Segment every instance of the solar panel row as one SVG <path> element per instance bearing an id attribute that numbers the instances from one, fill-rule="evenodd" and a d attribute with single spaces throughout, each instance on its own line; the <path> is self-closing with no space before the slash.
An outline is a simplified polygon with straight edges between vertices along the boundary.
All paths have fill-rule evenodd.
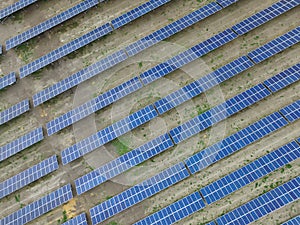
<path id="1" fill-rule="evenodd" d="M 155 194 L 184 179 L 189 176 L 189 174 L 183 163 L 179 163 L 146 180 L 145 181 L 130 188 L 125 191 L 94 207 L 90 209 L 90 213 L 93 225 L 97 224 L 105 220 L 134 205 Z"/>
<path id="2" fill-rule="evenodd" d="M 88 225 L 86 217 L 86 215 L 87 214 L 83 213 L 70 220 L 62 224 L 63 225 Z"/>
<path id="3" fill-rule="evenodd" d="M 300 223 L 300 216 L 297 216 L 293 218 L 288 221 L 287 221 L 281 225 L 299 225 Z"/>
<path id="4" fill-rule="evenodd" d="M 300 147 L 295 140 L 289 143 L 266 155 L 241 168 L 210 184 L 201 189 L 200 191 L 202 195 L 208 204 L 213 203 L 221 199 L 256 180 L 266 175 L 295 160 L 300 157 Z"/>
<path id="5" fill-rule="evenodd" d="M 280 186 L 252 200 L 243 205 L 224 215 L 216 219 L 217 225 L 229 225 L 234 224 L 245 225 L 257 220 L 262 217 L 278 209 L 299 199 L 300 197 L 300 189 L 299 191 L 300 183 L 300 177 L 296 177 Z"/>
<path id="6" fill-rule="evenodd" d="M 0 10 L 0 19 L 2 19 L 21 9 L 37 1 L 38 0 L 21 0 L 5 8 Z"/>
<path id="7" fill-rule="evenodd" d="M 43 132 L 42 127 L 40 127 L 24 135 L 9 143 L 5 145 L 0 147 L 0 162 L 23 150 L 32 145 L 40 141 L 44 138 L 43 136 Z"/>
<path id="8" fill-rule="evenodd" d="M 0 183 L 0 199 L 24 187 L 29 184 L 50 173 L 57 169 L 58 169 L 58 164 L 56 155 L 53 156 L 43 161 L 10 178 Z"/>
<path id="9" fill-rule="evenodd" d="M 101 109 L 118 100 L 143 87 L 141 82 L 137 76 L 131 79 L 114 88 L 83 104 L 77 107 L 51 121 L 46 124 L 47 132 L 49 136 L 76 122 Z"/>
<path id="10" fill-rule="evenodd" d="M 292 122 L 299 119 L 300 117 L 300 110 L 298 110 L 300 107 L 300 100 L 297 100 L 297 101 L 290 105 L 285 107 L 286 108 L 281 109 L 280 111 L 283 115 L 289 122 Z"/>
<path id="11" fill-rule="evenodd" d="M 112 178 L 124 172 L 137 165 L 158 154 L 168 149 L 174 145 L 171 139 L 168 134 L 164 134 L 127 153 L 109 162 L 87 174 L 75 180 L 75 184 L 77 193 L 79 195 L 91 189 Z"/>
<path id="12" fill-rule="evenodd" d="M 88 9 L 98 4 L 98 0 L 87 0 L 82 2 L 81 2 L 73 7 L 49 19 L 35 26 L 16 36 L 11 38 L 6 41 L 6 50 L 8 50 L 44 32 L 71 18 Z"/>
<path id="13" fill-rule="evenodd" d="M 13 72 L 5 76 L 0 78 L 0 90 L 16 82 L 16 76 L 15 72 Z"/>
<path id="14" fill-rule="evenodd" d="M 72 192 L 70 183 L 43 197 L 36 201 L 31 203 L 15 212 L 11 214 L 0 220 L 0 225 L 22 225 L 27 223 L 33 220 L 46 213 L 68 201 L 73 198 Z"/>
<path id="15" fill-rule="evenodd" d="M 72 146 L 62 151 L 61 155 L 63 164 L 66 164 L 92 151 L 106 143 L 118 137 L 139 126 L 145 123 L 158 116 L 157 112 L 151 104 L 125 118 L 120 120 L 92 135 L 86 138 Z"/>
<path id="16" fill-rule="evenodd" d="M 237 2 L 239 0 L 217 0 L 217 2 L 221 5 L 223 6 L 221 7 L 226 7 L 232 4 Z"/>
<path id="17" fill-rule="evenodd" d="M 29 104 L 29 100 L 27 99 L 16 104 L 5 110 L 0 112 L 0 125 L 1 125 L 11 120 L 28 111 L 29 111 L 30 106 Z"/>

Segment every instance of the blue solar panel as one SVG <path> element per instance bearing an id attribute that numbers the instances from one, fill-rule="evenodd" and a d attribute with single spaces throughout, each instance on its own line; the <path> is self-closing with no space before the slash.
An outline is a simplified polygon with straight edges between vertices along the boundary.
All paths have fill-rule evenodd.
<path id="1" fill-rule="evenodd" d="M 277 38 L 258 48 L 248 54 L 249 57 L 256 63 L 263 61 L 273 55 L 278 53 L 291 46 L 299 42 L 300 40 L 300 27 L 298 27 L 294 29 Z"/>
<path id="2" fill-rule="evenodd" d="M 35 107 L 62 93 L 83 82 L 110 68 L 118 63 L 123 61 L 127 58 L 128 58 L 126 54 L 123 50 L 120 50 L 89 66 L 66 78 L 34 95 L 33 98 L 33 103 Z"/>
<path id="3" fill-rule="evenodd" d="M 283 225 L 299 225 L 300 223 L 300 216 L 297 216 L 289 220 L 282 224 Z"/>
<path id="4" fill-rule="evenodd" d="M 20 68 L 20 78 L 23 78 L 36 71 L 48 65 L 65 56 L 86 45 L 99 38 L 104 36 L 112 31 L 112 28 L 108 22 L 107 24 L 103 25 L 80 37 L 54 50 L 47 54 L 24 66 Z"/>
<path id="5" fill-rule="evenodd" d="M 170 134 L 175 143 L 176 144 L 196 134 L 234 114 L 262 99 L 271 94 L 262 84 L 259 84 L 245 91 L 217 106 L 207 111 L 177 127 L 171 130 Z"/>
<path id="6" fill-rule="evenodd" d="M 0 78 L 0 90 L 16 82 L 16 76 L 15 72 L 13 72 L 5 76 Z"/>
<path id="7" fill-rule="evenodd" d="M 141 82 L 138 77 L 135 77 L 130 80 L 104 93 L 93 99 L 66 113 L 51 121 L 46 124 L 47 130 L 49 136 L 76 122 L 101 109 L 122 98 L 139 89 L 143 87 Z"/>
<path id="8" fill-rule="evenodd" d="M 280 110 L 281 113 L 287 118 L 289 122 L 294 122 L 294 121 L 299 119 L 300 117 L 300 100 L 297 100 L 297 101 L 291 104 Z"/>
<path id="9" fill-rule="evenodd" d="M 2 19 L 23 8 L 37 1 L 38 0 L 21 0 L 5 8 L 0 10 L 0 19 Z"/>
<path id="10" fill-rule="evenodd" d="M 25 100 L 24 100 L 3 111 L 0 112 L 0 125 L 1 125 L 11 120 L 28 111 L 29 111 L 30 106 L 29 105 L 29 100 L 27 99 Z"/>
<path id="11" fill-rule="evenodd" d="M 83 193 L 116 176 L 143 162 L 152 157 L 160 153 L 173 146 L 173 143 L 168 134 L 164 134 L 129 152 L 109 162 L 104 165 L 81 177 L 75 180 L 76 190 L 78 195 Z"/>
<path id="12" fill-rule="evenodd" d="M 135 55 L 140 52 L 169 37 L 196 23 L 213 14 L 222 9 L 217 3 L 213 2 L 212 2 L 185 16 L 156 31 L 137 41 L 127 46 L 125 49 L 129 56 L 131 56 Z"/>
<path id="13" fill-rule="evenodd" d="M 290 1 L 284 0 L 280 0 L 282 1 L 277 2 L 269 7 L 257 13 L 252 16 L 233 26 L 232 29 L 240 35 L 242 35 L 259 26 L 271 20 L 280 15 L 297 6 L 300 4 L 299 0 Z"/>
<path id="14" fill-rule="evenodd" d="M 201 194 L 205 199 L 208 204 L 213 203 L 227 196 L 232 193 L 264 176 L 297 159 L 300 157 L 300 147 L 296 141 L 292 141 L 276 150 L 256 160 L 237 170 L 214 182 L 206 186 L 200 190 Z"/>
<path id="15" fill-rule="evenodd" d="M 245 225 L 251 223 L 268 214 L 282 207 L 299 199 L 300 197 L 300 193 L 299 189 L 300 185 L 300 177 L 296 177 L 288 182 L 250 201 L 245 204 L 222 216 L 216 219 L 218 225 L 235 225 L 233 224 Z"/>
<path id="16" fill-rule="evenodd" d="M 29 184 L 50 173 L 57 169 L 58 169 L 58 164 L 57 160 L 56 155 L 53 156 L 45 160 L 14 176 L 0 183 L 0 199 L 24 187 Z"/>
<path id="17" fill-rule="evenodd" d="M 28 205 L 11 214 L 0 220 L 0 225 L 22 225 L 27 223 L 33 220 L 46 213 L 68 201 L 73 198 L 72 193 L 71 186 L 72 185 L 68 184 L 47 195 L 36 201 L 31 203 Z"/>
<path id="18" fill-rule="evenodd" d="M 8 50 L 32 38 L 46 31 L 67 20 L 92 7 L 98 4 L 98 0 L 87 0 L 83 2 L 82 2 L 71 8 L 53 17 L 22 33 L 6 41 L 6 50 Z"/>
<path id="19" fill-rule="evenodd" d="M 215 225 L 217 224 L 213 221 L 210 222 L 205 225 Z"/>
<path id="20" fill-rule="evenodd" d="M 297 81 L 300 80 L 300 64 L 297 64 L 280 73 L 265 81 L 264 80 L 264 84 L 273 92 L 276 92 Z"/>
<path id="21" fill-rule="evenodd" d="M 213 145 L 194 155 L 185 160 L 185 163 L 192 174 L 196 173 L 214 163 L 228 156 L 250 144 L 262 138 L 284 126 L 288 124 L 286 120 L 283 118 L 279 112 L 276 112 L 267 116 L 245 128 Z"/>
<path id="22" fill-rule="evenodd" d="M 70 220 L 62 224 L 63 225 L 88 225 L 86 217 L 86 215 L 87 214 L 83 213 Z"/>
<path id="23" fill-rule="evenodd" d="M 0 147 L 0 161 L 2 161 L 19 152 L 36 143 L 40 141 L 44 138 L 43 136 L 43 132 L 42 127 L 40 127 L 28 133 L 9 143 L 5 145 Z"/>
<path id="24" fill-rule="evenodd" d="M 217 0 L 217 2 L 221 5 L 223 6 L 221 7 L 225 7 L 224 8 L 232 4 L 237 2 L 238 1 L 240 0 Z"/>
<path id="25" fill-rule="evenodd" d="M 86 138 L 72 146 L 62 151 L 61 156 L 62 154 L 62 161 L 64 165 L 92 151 L 101 146 L 118 137 L 139 126 L 145 123 L 158 116 L 157 112 L 151 104 L 125 118 L 120 120 L 98 132 Z"/>
<path id="26" fill-rule="evenodd" d="M 116 29 L 123 26 L 128 23 L 129 23 L 134 20 L 161 6 L 170 1 L 171 0 L 151 0 L 130 11 L 112 20 L 111 22 L 114 28 L 115 29 Z"/>
<path id="27" fill-rule="evenodd" d="M 193 61 L 198 58 L 219 47 L 229 42 L 238 36 L 230 29 L 224 31 L 193 47 L 185 51 L 150 69 L 144 72 L 140 76 L 142 82 L 146 85 L 166 75 L 188 63 Z"/>
<path id="28" fill-rule="evenodd" d="M 157 193 L 163 190 L 184 179 L 189 176 L 189 174 L 183 163 L 179 163 L 146 180 L 141 183 L 136 185 L 100 204 L 90 209 L 91 220 L 93 225 L 97 224 L 140 202 Z"/>
<path id="29" fill-rule="evenodd" d="M 254 65 L 248 57 L 244 56 L 239 58 L 218 69 L 211 73 L 191 83 L 159 100 L 154 103 L 155 106 L 160 114 L 162 114 L 179 105 L 187 101 L 205 91 L 224 81 L 249 68 Z"/>
<path id="30" fill-rule="evenodd" d="M 200 210 L 205 207 L 205 203 L 203 202 L 202 198 L 199 193 L 200 192 L 195 192 L 191 194 L 170 205 L 151 215 L 141 220 L 134 224 L 135 225 L 150 225 L 148 224 L 155 225 L 167 224 L 169 225 L 174 223 L 190 215 L 195 212 Z"/>

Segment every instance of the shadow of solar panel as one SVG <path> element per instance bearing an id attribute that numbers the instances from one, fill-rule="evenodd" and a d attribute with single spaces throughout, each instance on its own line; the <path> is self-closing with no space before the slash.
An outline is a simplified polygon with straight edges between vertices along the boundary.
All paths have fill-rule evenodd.
<path id="1" fill-rule="evenodd" d="M 116 138 L 141 125 L 145 123 L 158 116 L 157 112 L 151 104 L 125 118 L 118 121 L 109 126 L 90 136 L 86 138 L 72 146 L 62 151 L 61 155 L 63 164 L 66 164 L 90 152 Z"/>
<path id="2" fill-rule="evenodd" d="M 29 184 L 50 173 L 57 169 L 58 169 L 58 164 L 57 160 L 56 155 L 53 156 L 18 174 L 0 183 L 0 199 L 24 187 Z"/>
<path id="3" fill-rule="evenodd" d="M 89 190 L 122 173 L 137 165 L 158 154 L 164 151 L 173 146 L 173 143 L 168 134 L 164 134 L 129 152 L 109 162 L 87 174 L 75 180 L 75 184 L 77 193 L 79 195 Z"/>
<path id="4" fill-rule="evenodd" d="M 167 224 L 169 225 L 181 220 L 186 217 L 199 210 L 205 207 L 205 203 L 203 201 L 201 196 L 200 196 L 199 192 L 195 192 L 179 200 L 168 206 L 149 216 L 141 220 L 134 224 L 135 225 L 150 225 Z"/>
<path id="5" fill-rule="evenodd" d="M 135 77 L 128 81 L 127 81 L 120 85 L 112 89 L 87 102 L 72 110 L 51 121 L 46 124 L 47 132 L 49 136 L 76 122 L 101 109 L 122 98 L 139 89 L 143 87 L 143 86 L 138 77 Z"/>
<path id="6" fill-rule="evenodd" d="M 273 19 L 282 14 L 299 5 L 300 3 L 298 0 L 290 1 L 283 0 L 278 2 L 277 2 L 269 7 L 259 12 L 237 24 L 232 27 L 232 29 L 240 35 L 242 35 L 259 26 Z"/>
<path id="7" fill-rule="evenodd" d="M 266 175 L 295 160 L 300 157 L 300 147 L 295 140 L 289 143 L 262 157 L 233 172 L 218 180 L 206 186 L 200 190 L 201 194 L 205 199 L 208 204 L 213 203 L 223 198 L 247 185 Z"/>
<path id="8" fill-rule="evenodd" d="M 5 76 L 0 78 L 0 90 L 10 85 L 11 85 L 16 82 L 16 76 L 15 72 L 13 72 Z"/>
<path id="9" fill-rule="evenodd" d="M 0 19 L 2 19 L 23 8 L 37 1 L 38 0 L 21 0 L 1 10 L 0 11 Z"/>
<path id="10" fill-rule="evenodd" d="M 265 81 L 264 80 L 264 84 L 273 92 L 276 92 L 297 81 L 300 80 L 300 64 L 297 64 L 280 73 Z"/>
<path id="11" fill-rule="evenodd" d="M 139 184 L 136 185 L 119 194 L 100 204 L 90 209 L 90 213 L 93 225 L 97 224 L 140 202 L 153 195 L 184 179 L 190 175 L 182 162 L 175 165 L 148 179 Z"/>
<path id="12" fill-rule="evenodd" d="M 125 49 L 129 56 L 131 56 L 135 55 L 144 50 L 165 39 L 194 24 L 213 14 L 222 9 L 217 3 L 213 2 L 212 2 L 187 15 L 160 29 L 141 39 L 131 44 L 125 48 Z"/>
<path id="13" fill-rule="evenodd" d="M 300 27 L 298 27 L 277 38 L 258 48 L 248 54 L 249 57 L 256 63 L 263 61 L 273 55 L 278 53 L 287 48 L 299 42 L 300 40 Z"/>
<path id="14" fill-rule="evenodd" d="M 119 28 L 142 16 L 159 7 L 167 3 L 168 2 L 170 2 L 170 0 L 151 0 L 147 2 L 122 15 L 121 16 L 114 19 L 111 22 L 114 28 L 115 29 Z"/>
<path id="15" fill-rule="evenodd" d="M 32 38 L 48 30 L 69 19 L 90 8 L 98 4 L 98 0 L 88 0 L 81 2 L 73 7 L 49 19 L 37 25 L 14 37 L 7 40 L 6 43 L 6 50 L 8 50 Z"/>
<path id="16" fill-rule="evenodd" d="M 289 122 L 294 122 L 294 121 L 299 119 L 300 117 L 300 100 L 297 100 L 297 101 L 291 104 L 280 110 L 281 113 L 287 118 Z"/>
<path id="17" fill-rule="evenodd" d="M 283 225 L 299 225 L 300 223 L 300 216 L 297 216 L 289 220 L 282 224 Z"/>
<path id="18" fill-rule="evenodd" d="M 240 0 L 217 0 L 217 2 L 221 5 L 223 6 L 221 7 L 225 7 L 224 8 L 232 4 L 237 2 L 238 1 Z"/>
<path id="19" fill-rule="evenodd" d="M 83 213 L 70 220 L 62 224 L 63 225 L 88 225 L 86 217 L 86 215 L 87 214 Z"/>
<path id="20" fill-rule="evenodd" d="M 29 100 L 27 99 L 25 100 L 24 100 L 3 111 L 0 112 L 0 125 L 1 125 L 11 120 L 28 111 L 29 111 L 30 106 L 29 105 Z"/>
<path id="21" fill-rule="evenodd" d="M 11 214 L 0 220 L 0 225 L 17 225 L 15 224 L 21 225 L 25 224 L 33 220 L 46 213 L 68 201 L 73 198 L 72 192 L 70 183 L 68 184 L 47 195 L 36 201 L 31 203 L 28 205 Z"/>
<path id="22" fill-rule="evenodd" d="M 245 204 L 222 216 L 216 219 L 218 225 L 229 225 L 234 224 L 245 225 L 257 220 L 262 217 L 276 210 L 297 200 L 300 198 L 299 185 L 300 187 L 300 177 L 297 177 L 270 191 L 250 201 Z"/>

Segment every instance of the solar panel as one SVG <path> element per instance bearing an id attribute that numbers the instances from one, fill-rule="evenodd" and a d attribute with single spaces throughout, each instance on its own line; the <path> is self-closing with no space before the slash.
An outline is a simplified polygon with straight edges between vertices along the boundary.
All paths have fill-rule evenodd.
<path id="1" fill-rule="evenodd" d="M 29 111 L 30 106 L 29 105 L 29 100 L 27 99 L 25 100 L 24 100 L 3 111 L 0 112 L 0 125 L 1 125 L 11 120 L 28 111 Z"/>
<path id="2" fill-rule="evenodd" d="M 189 176 L 189 174 L 183 163 L 179 163 L 144 181 L 143 182 L 132 187 L 115 196 L 104 202 L 90 209 L 91 220 L 93 225 L 97 224 L 140 202 L 182 180 Z"/>
<path id="3" fill-rule="evenodd" d="M 173 143 L 168 134 L 164 134 L 129 152 L 109 162 L 104 165 L 81 177 L 75 180 L 75 184 L 77 193 L 79 195 L 89 190 L 122 173 L 137 165 L 158 154 L 173 146 Z"/>
<path id="4" fill-rule="evenodd" d="M 205 41 L 175 56 L 160 64 L 159 64 L 144 72 L 140 76 L 142 82 L 146 85 L 172 72 L 186 64 L 191 62 L 198 58 L 219 47 L 229 42 L 238 36 L 230 29 L 224 30 L 226 31 L 221 32 Z"/>
<path id="5" fill-rule="evenodd" d="M 297 140 L 300 145 L 300 136 Z"/>
<path id="6" fill-rule="evenodd" d="M 205 225 L 215 225 L 217 224 L 213 221 L 210 222 Z"/>
<path id="7" fill-rule="evenodd" d="M 58 169 L 58 164 L 57 160 L 56 155 L 53 156 L 43 161 L 10 178 L 0 183 L 0 199 L 24 187 L 29 184 L 50 173 L 57 169 Z"/>
<path id="8" fill-rule="evenodd" d="M 13 72 L 5 76 L 0 78 L 0 90 L 16 82 L 16 76 L 15 72 Z"/>
<path id="9" fill-rule="evenodd" d="M 264 80 L 264 84 L 273 92 L 276 92 L 297 81 L 300 80 L 300 64 L 297 64 L 280 73 L 265 81 Z"/>
<path id="10" fill-rule="evenodd" d="M 131 56 L 135 55 L 142 51 L 167 38 L 198 22 L 222 9 L 217 3 L 213 2 L 212 2 L 185 16 L 171 23 L 139 40 L 127 46 L 125 49 L 128 55 Z"/>
<path id="11" fill-rule="evenodd" d="M 40 141 L 44 138 L 43 136 L 43 132 L 42 127 L 40 127 L 24 135 L 9 143 L 5 145 L 0 147 L 0 162 L 23 150 L 32 145 Z"/>
<path id="12" fill-rule="evenodd" d="M 68 184 L 47 195 L 36 201 L 31 203 L 28 205 L 11 214 L 0 220 L 0 224 L 3 225 L 16 225 L 14 224 L 22 225 L 27 223 L 33 220 L 46 213 L 68 201 L 73 198 L 72 192 L 70 183 Z"/>
<path id="13" fill-rule="evenodd" d="M 32 4 L 38 0 L 21 0 L 5 8 L 0 10 L 0 19 L 2 19 L 6 17 L 23 8 L 31 4 Z"/>
<path id="14" fill-rule="evenodd" d="M 300 147 L 295 140 L 289 143 L 266 155 L 252 162 L 216 181 L 206 186 L 200 190 L 201 194 L 205 199 L 208 204 L 213 203 L 223 198 L 247 185 L 268 174 L 293 161 L 300 157 Z"/>
<path id="15" fill-rule="evenodd" d="M 242 35 L 259 26 L 269 21 L 282 14 L 299 5 L 300 3 L 298 0 L 290 1 L 282 0 L 278 2 L 277 2 L 269 7 L 257 13 L 252 16 L 233 26 L 232 29 L 240 35 Z"/>
<path id="16" fill-rule="evenodd" d="M 224 81 L 249 68 L 254 65 L 248 57 L 243 56 L 239 58 L 218 69 L 211 73 L 193 82 L 157 101 L 154 104 L 160 115 L 179 105 L 187 101 L 205 91 Z"/>
<path id="17" fill-rule="evenodd" d="M 277 38 L 258 48 L 248 54 L 249 57 L 256 63 L 263 61 L 273 55 L 278 53 L 291 46 L 299 42 L 300 40 L 300 27 L 298 27 L 294 29 Z"/>
<path id="18" fill-rule="evenodd" d="M 283 225 L 299 225 L 300 223 L 300 216 L 297 216 L 289 220 L 282 224 Z"/>
<path id="19" fill-rule="evenodd" d="M 0 56 L 2 53 L 2 45 L 0 45 Z"/>
<path id="20" fill-rule="evenodd" d="M 93 99 L 66 113 L 51 121 L 46 124 L 47 130 L 49 136 L 76 122 L 101 109 L 122 98 L 139 89 L 143 87 L 141 82 L 138 77 L 135 77 L 128 81 L 127 81 L 120 85 L 104 93 Z"/>
<path id="21" fill-rule="evenodd" d="M 296 177 L 286 183 L 250 201 L 245 204 L 222 216 L 216 219 L 218 225 L 229 225 L 234 224 L 245 225 L 257 220 L 262 217 L 282 207 L 299 199 L 300 197 L 300 193 L 299 189 L 300 185 L 300 177 Z"/>
<path id="22" fill-rule="evenodd" d="M 193 155 L 185 160 L 185 163 L 192 174 L 196 173 L 214 163 L 228 156 L 250 144 L 287 125 L 287 121 L 283 118 L 279 112 L 274 113 L 269 115 L 256 122 L 241 130 L 233 134 L 211 146 L 206 148 L 202 151 Z"/>
<path id="23" fill-rule="evenodd" d="M 68 148 L 62 151 L 61 155 L 63 164 L 66 164 L 92 151 L 101 146 L 118 137 L 139 126 L 145 123 L 158 116 L 157 112 L 151 104 L 125 118 L 120 120 L 92 135 L 88 137 Z"/>
<path id="24" fill-rule="evenodd" d="M 39 24 L 14 37 L 11 38 L 6 41 L 6 50 L 8 50 L 32 38 L 48 30 L 69 19 L 90 8 L 98 4 L 98 0 L 86 0 L 63 12 Z"/>
<path id="25" fill-rule="evenodd" d="M 240 0 L 217 0 L 217 2 L 221 5 L 223 6 L 221 7 L 225 7 L 224 8 L 232 4 L 237 2 L 238 1 Z"/>
<path id="26" fill-rule="evenodd" d="M 112 20 L 111 22 L 114 28 L 115 29 L 119 28 L 142 16 L 155 9 L 163 5 L 168 2 L 170 2 L 170 0 L 151 0 L 130 11 Z"/>
<path id="27" fill-rule="evenodd" d="M 135 225 L 149 225 L 168 224 L 168 225 L 172 224 L 205 207 L 205 204 L 202 199 L 198 191 L 193 193 L 168 206 L 149 216 L 141 220 L 134 224 Z"/>
<path id="28" fill-rule="evenodd" d="M 88 225 L 86 217 L 86 215 L 87 214 L 83 213 L 70 220 L 62 224 L 63 225 Z"/>
<path id="29" fill-rule="evenodd" d="M 170 134 L 175 143 L 176 144 L 196 134 L 234 114 L 271 94 L 262 84 L 259 84 L 241 93 L 219 105 L 201 114 L 194 118 L 175 128 L 170 131 Z"/>
<path id="30" fill-rule="evenodd" d="M 33 96 L 33 103 L 35 107 L 62 93 L 91 78 L 102 72 L 123 61 L 127 58 L 128 58 L 126 54 L 123 50 L 120 50 L 89 66 L 60 81 L 57 83 L 41 91 Z"/>
<path id="31" fill-rule="evenodd" d="M 109 23 L 107 23 L 74 40 L 52 51 L 47 54 L 24 66 L 20 68 L 20 78 L 23 78 L 40 69 L 48 65 L 65 56 L 86 45 L 97 39 L 106 35 L 112 31 L 112 28 Z"/>
<path id="32" fill-rule="evenodd" d="M 300 117 L 300 100 L 297 100 L 297 101 L 291 104 L 280 110 L 280 111 L 283 115 L 284 116 L 286 117 L 289 122 L 294 122 L 294 121 L 299 119 Z"/>

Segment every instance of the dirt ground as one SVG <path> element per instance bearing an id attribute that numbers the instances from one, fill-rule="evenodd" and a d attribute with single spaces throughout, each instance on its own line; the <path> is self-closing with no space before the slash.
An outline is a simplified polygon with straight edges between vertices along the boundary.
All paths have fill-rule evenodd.
<path id="1" fill-rule="evenodd" d="M 191 82 L 243 55 L 282 34 L 300 25 L 300 16 L 298 7 L 195 61 L 84 119 L 35 145 L 0 163 L 0 182 L 55 154 L 59 156 L 60 166 L 58 170 L 43 178 L 0 200 L 0 219 L 21 207 L 68 183 L 74 184 L 75 179 L 117 157 L 121 146 L 125 146 L 125 150 L 133 149 L 196 116 L 200 110 L 208 109 L 284 70 L 300 61 L 299 44 L 292 47 L 255 66 L 201 95 L 156 118 L 135 130 L 63 167 L 60 158 L 60 152 L 66 148 L 101 129 Z M 278 1 L 275 0 L 241 0 L 236 4 L 231 6 L 129 59 L 43 104 L 4 125 L 0 126 L 0 147 L 39 126 L 45 127 L 46 123 L 90 99 L 138 75 L 149 68 L 210 37 Z M 79 196 L 74 192 L 74 199 L 66 204 L 29 223 L 56 225 L 61 223 L 66 215 L 69 218 L 89 210 L 93 206 L 152 176 L 174 164 L 183 160 L 204 148 L 296 100 L 300 97 L 300 83 L 295 83 L 218 124 L 183 142 L 157 156 L 103 184 Z M 91 64 L 181 17 L 210 2 L 210 0 L 172 0 L 171 2 L 125 26 L 42 69 L 0 92 L 0 111 L 52 85 Z M 298 137 L 300 132 L 300 120 L 245 148 L 229 157 L 113 217 L 102 224 L 131 224 L 148 215 L 197 190 L 206 185 Z M 109 0 L 89 10 L 27 42 L 20 48 L 11 49 L 0 56 L 0 75 L 12 72 L 52 50 L 145 2 L 147 0 L 124 1 Z M 256 197 L 260 194 L 299 175 L 300 163 L 299 159 L 290 163 L 291 167 L 276 171 L 194 214 L 177 224 L 204 224 Z M 81 0 L 40 1 L 10 16 L 0 24 L 0 44 L 4 45 L 7 39 L 77 4 Z M 253 223 L 254 224 L 279 224 L 299 213 L 299 200 Z M 16 0 L 0 1 L 0 9 L 12 4 Z M 16 196 L 20 196 L 20 202 L 16 201 Z"/>

